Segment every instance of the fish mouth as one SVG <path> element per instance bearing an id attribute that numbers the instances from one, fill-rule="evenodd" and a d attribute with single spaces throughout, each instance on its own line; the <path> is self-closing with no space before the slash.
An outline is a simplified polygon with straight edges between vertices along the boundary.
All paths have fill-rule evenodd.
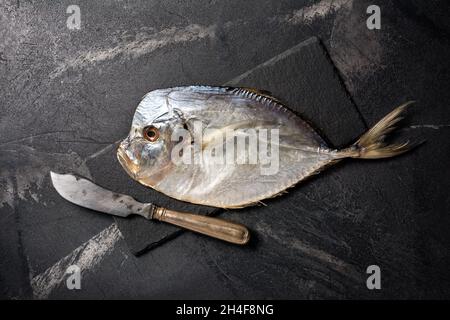
<path id="1" fill-rule="evenodd" d="M 138 180 L 138 174 L 140 170 L 139 165 L 136 164 L 131 160 L 121 145 L 117 150 L 117 157 L 119 162 L 127 173 L 133 178 L 133 179 Z"/>

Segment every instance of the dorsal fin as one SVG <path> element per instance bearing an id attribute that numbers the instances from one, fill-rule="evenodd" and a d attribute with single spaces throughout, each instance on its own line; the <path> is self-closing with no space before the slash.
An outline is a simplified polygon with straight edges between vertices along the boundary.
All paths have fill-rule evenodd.
<path id="1" fill-rule="evenodd" d="M 260 95 L 267 96 L 267 97 L 271 97 L 272 93 L 271 92 L 266 90 L 260 89 L 249 87 L 242 87 L 240 88 L 250 92 Z"/>
<path id="2" fill-rule="evenodd" d="M 273 96 L 272 97 L 272 93 L 266 90 L 248 87 L 237 87 L 232 89 L 236 89 L 236 93 L 242 93 L 248 95 L 249 98 L 254 98 L 263 97 L 274 101 L 275 102 L 282 104 L 281 103 L 278 99 Z"/>

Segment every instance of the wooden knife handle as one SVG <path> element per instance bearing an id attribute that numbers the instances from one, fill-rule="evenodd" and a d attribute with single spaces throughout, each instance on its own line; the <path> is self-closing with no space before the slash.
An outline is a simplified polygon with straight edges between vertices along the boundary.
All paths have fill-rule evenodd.
<path id="1" fill-rule="evenodd" d="M 159 207 L 154 210 L 152 218 L 161 221 L 168 223 L 193 231 L 232 243 L 242 245 L 247 243 L 250 238 L 250 233 L 246 227 L 240 224 L 227 221 L 222 219 L 200 215 L 192 214 L 170 210 Z"/>

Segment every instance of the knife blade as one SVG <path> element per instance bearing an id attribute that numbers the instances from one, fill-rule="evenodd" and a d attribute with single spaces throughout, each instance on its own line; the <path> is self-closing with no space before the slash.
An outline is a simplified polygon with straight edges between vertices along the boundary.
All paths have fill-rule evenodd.
<path id="1" fill-rule="evenodd" d="M 117 193 L 104 188 L 87 179 L 71 174 L 62 174 L 50 172 L 51 179 L 54 187 L 59 194 L 65 199 L 74 204 L 97 211 L 122 217 L 126 217 L 132 214 L 136 214 L 150 220 L 157 220 L 176 225 L 180 227 L 232 243 L 239 244 L 246 244 L 250 238 L 250 234 L 247 228 L 240 224 L 217 218 L 176 211 L 157 206 L 151 203 L 142 203 L 127 195 Z"/>

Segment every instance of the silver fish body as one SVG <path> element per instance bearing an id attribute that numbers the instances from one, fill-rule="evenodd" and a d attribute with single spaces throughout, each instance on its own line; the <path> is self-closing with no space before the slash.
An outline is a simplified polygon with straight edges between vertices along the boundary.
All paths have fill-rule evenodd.
<path id="1" fill-rule="evenodd" d="M 193 203 L 225 208 L 237 208 L 255 204 L 264 199 L 275 196 L 333 162 L 346 157 L 363 158 L 374 158 L 389 157 L 407 151 L 407 144 L 385 146 L 381 141 L 399 119 L 406 104 L 393 111 L 349 148 L 337 150 L 328 147 L 324 140 L 302 119 L 266 92 L 253 89 L 203 86 L 190 86 L 156 90 L 145 95 L 136 110 L 129 135 L 121 144 L 118 150 L 119 161 L 132 178 L 171 197 Z"/>

